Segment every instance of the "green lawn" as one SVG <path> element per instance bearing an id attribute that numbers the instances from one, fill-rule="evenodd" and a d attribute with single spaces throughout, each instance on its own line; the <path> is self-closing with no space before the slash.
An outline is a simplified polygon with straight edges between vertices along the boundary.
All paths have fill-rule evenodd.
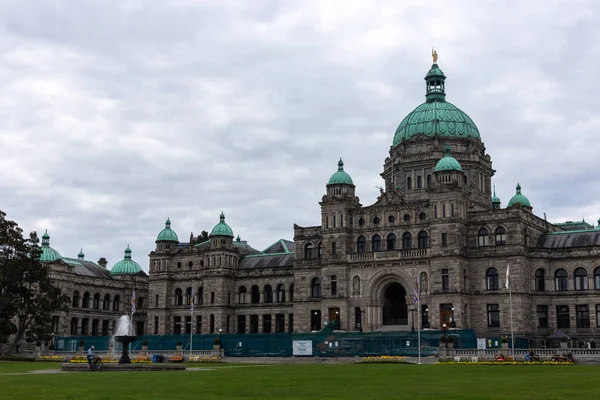
<path id="1" fill-rule="evenodd" d="M 430 365 L 345 365 L 212 365 L 194 364 L 189 367 L 204 367 L 212 370 L 171 372 L 122 372 L 40 374 L 23 374 L 14 372 L 59 368 L 59 363 L 0 363 L 0 396 L 3 400 L 16 399 L 73 399 L 116 400 L 123 399 L 142 400 L 165 399 L 171 400 L 188 399 L 345 399 L 408 399 L 412 400 L 429 399 L 545 399 L 595 399 L 600 397 L 600 366 L 464 366 Z"/>

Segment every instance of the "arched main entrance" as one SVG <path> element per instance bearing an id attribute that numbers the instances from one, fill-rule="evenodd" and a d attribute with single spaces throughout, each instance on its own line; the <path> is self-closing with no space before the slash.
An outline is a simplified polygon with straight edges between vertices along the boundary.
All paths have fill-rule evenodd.
<path id="1" fill-rule="evenodd" d="M 394 282 L 389 285 L 384 292 L 383 305 L 383 325 L 408 325 L 408 313 L 406 301 L 406 292 L 404 288 L 401 284 Z"/>

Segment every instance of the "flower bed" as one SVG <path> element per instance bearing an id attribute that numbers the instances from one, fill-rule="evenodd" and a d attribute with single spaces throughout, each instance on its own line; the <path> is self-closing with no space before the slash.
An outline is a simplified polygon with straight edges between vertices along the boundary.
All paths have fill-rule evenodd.
<path id="1" fill-rule="evenodd" d="M 574 365 L 573 361 L 554 361 L 551 359 L 542 359 L 535 361 L 528 361 L 523 358 L 515 357 L 514 359 L 511 357 L 506 357 L 502 359 L 497 359 L 493 357 L 440 357 L 437 364 L 446 365 Z"/>
<path id="2" fill-rule="evenodd" d="M 188 362 L 193 363 L 217 363 L 222 362 L 221 357 L 215 356 L 193 356 L 189 358 Z"/>
<path id="3" fill-rule="evenodd" d="M 394 363 L 396 364 L 401 363 L 406 363 L 406 357 L 398 356 L 370 356 L 366 357 L 363 357 L 361 361 L 363 363 Z"/>
<path id="4" fill-rule="evenodd" d="M 106 356 L 105 357 L 101 357 L 101 362 L 104 363 L 118 363 L 120 357 Z M 75 363 L 87 363 L 88 361 L 87 356 L 75 356 L 68 362 Z"/>
<path id="5" fill-rule="evenodd" d="M 53 356 L 40 356 L 39 361 L 48 361 L 65 362 L 67 361 L 67 357 L 65 356 L 59 356 L 55 355 Z"/>
<path id="6" fill-rule="evenodd" d="M 138 356 L 134 359 L 130 361 L 133 363 L 152 363 L 152 359 L 147 356 Z"/>

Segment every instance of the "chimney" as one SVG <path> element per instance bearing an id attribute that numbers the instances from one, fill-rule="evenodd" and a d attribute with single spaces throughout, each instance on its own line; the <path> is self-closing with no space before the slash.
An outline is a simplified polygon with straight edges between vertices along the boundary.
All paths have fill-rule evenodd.
<path id="1" fill-rule="evenodd" d="M 106 258 L 103 257 L 99 259 L 98 264 L 102 267 L 106 269 L 107 267 L 108 262 L 107 262 Z"/>
<path id="2" fill-rule="evenodd" d="M 194 245 L 194 239 L 193 232 L 190 233 L 190 237 L 189 248 L 192 249 L 193 249 Z"/>

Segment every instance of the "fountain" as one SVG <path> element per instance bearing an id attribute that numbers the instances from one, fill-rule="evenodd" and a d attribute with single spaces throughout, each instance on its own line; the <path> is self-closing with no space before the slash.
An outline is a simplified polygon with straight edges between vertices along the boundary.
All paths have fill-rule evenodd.
<path id="1" fill-rule="evenodd" d="M 129 316 L 125 315 L 120 317 L 117 323 L 115 336 L 114 334 L 113 341 L 121 343 L 123 348 L 121 357 L 119 361 L 120 364 L 131 364 L 131 360 L 129 356 L 129 344 L 136 341 L 138 337 L 134 335 L 128 335 L 131 331 L 131 322 Z"/>

